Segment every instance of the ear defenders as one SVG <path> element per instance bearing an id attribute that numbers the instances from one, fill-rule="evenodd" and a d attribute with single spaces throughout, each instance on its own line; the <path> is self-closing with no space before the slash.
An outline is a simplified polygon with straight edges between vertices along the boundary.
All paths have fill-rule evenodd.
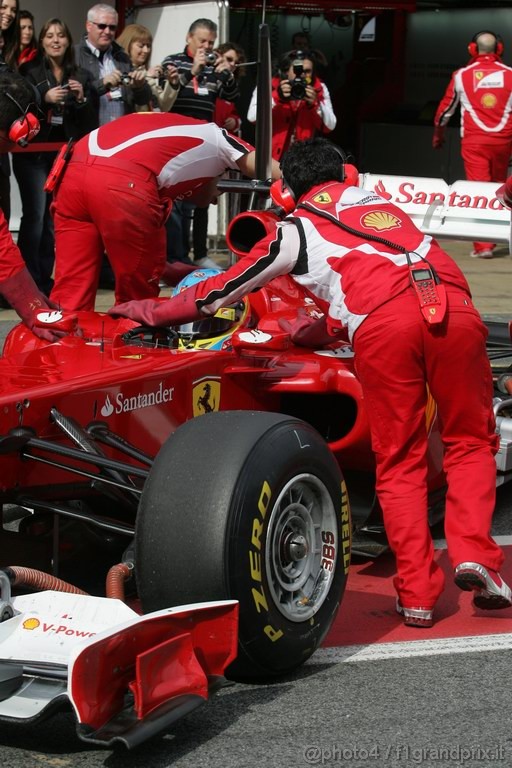
<path id="1" fill-rule="evenodd" d="M 272 183 L 270 187 L 269 192 L 272 202 L 286 214 L 290 213 L 296 208 L 296 202 L 294 196 L 283 178 L 282 178 Z"/>
<path id="2" fill-rule="evenodd" d="M 296 208 L 296 202 L 295 195 L 283 176 L 271 185 L 269 192 L 271 198 L 274 205 L 281 209 L 284 215 L 291 213 Z M 340 169 L 340 178 L 336 181 L 343 182 L 350 186 L 357 186 L 359 179 L 359 174 L 357 169 L 354 165 L 346 163 L 346 154 L 338 147 L 333 144 L 333 148 L 337 153 L 342 161 Z"/>
<path id="3" fill-rule="evenodd" d="M 495 33 L 489 30 L 482 30 L 474 35 L 471 41 L 468 46 L 468 51 L 471 57 L 476 57 L 478 54 L 478 47 L 477 42 L 479 37 L 483 34 L 492 34 L 496 41 L 494 51 L 498 56 L 502 56 L 504 50 L 504 46 L 503 41 L 501 37 Z"/>
<path id="4" fill-rule="evenodd" d="M 8 140 L 17 144 L 21 147 L 25 147 L 38 133 L 40 129 L 40 123 L 37 117 L 27 110 L 23 110 L 21 106 L 15 98 L 9 92 L 4 94 L 12 101 L 13 101 L 20 111 L 21 116 L 12 123 L 8 132 Z"/>

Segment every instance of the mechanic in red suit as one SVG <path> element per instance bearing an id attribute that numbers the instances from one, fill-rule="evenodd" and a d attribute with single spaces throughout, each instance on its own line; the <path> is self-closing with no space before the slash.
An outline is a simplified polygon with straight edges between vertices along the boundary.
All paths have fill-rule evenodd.
<path id="1" fill-rule="evenodd" d="M 187 199 L 201 205 L 208 205 L 217 196 L 216 183 L 227 169 L 239 169 L 248 176 L 255 176 L 255 153 L 252 146 L 216 126 L 176 114 L 152 112 L 132 114 L 103 125 L 77 143 L 56 191 L 52 207 L 54 217 L 56 246 L 55 281 L 51 296 L 62 308 L 69 310 L 93 310 L 104 249 L 107 254 L 115 276 L 115 295 L 118 302 L 157 296 L 166 261 L 166 233 L 164 224 L 174 199 Z M 194 268 L 187 265 L 174 264 L 169 269 L 181 269 L 174 282 Z M 274 168 L 274 179 L 280 174 L 277 163 Z"/>
<path id="2" fill-rule="evenodd" d="M 498 574 L 505 556 L 489 534 L 494 509 L 497 441 L 492 407 L 493 383 L 485 345 L 487 331 L 471 300 L 468 284 L 459 267 L 430 235 L 424 235 L 400 209 L 375 193 L 344 182 L 344 164 L 338 148 L 323 137 L 293 144 L 281 162 L 284 183 L 291 193 L 293 212 L 276 225 L 275 231 L 255 245 L 249 254 L 225 271 L 173 296 L 170 300 L 133 302 L 112 308 L 109 312 L 151 325 L 181 324 L 209 315 L 279 276 L 289 273 L 325 314 L 316 322 L 304 315 L 290 330 L 294 342 L 308 346 L 332 343 L 345 329 L 354 347 L 357 372 L 369 417 L 377 470 L 377 489 L 389 541 L 397 560 L 397 609 L 409 626 L 431 626 L 434 606 L 444 586 L 443 572 L 435 560 L 427 513 L 427 432 L 425 412 L 428 386 L 436 403 L 444 446 L 444 468 L 447 479 L 445 530 L 455 581 L 461 589 L 474 590 L 474 604 L 484 609 L 511 607 L 511 591 Z M 435 289 L 440 302 L 424 314 L 412 278 L 415 269 L 434 269 L 440 282 Z"/>
<path id="3" fill-rule="evenodd" d="M 34 327 L 37 311 L 48 310 L 53 306 L 37 287 L 26 267 L 25 263 L 17 246 L 12 239 L 4 214 L 0 210 L 0 292 L 28 327 L 39 337 L 48 341 L 55 341 L 62 333 L 56 334 L 49 330 Z M 25 146 L 37 133 L 40 124 L 30 110 L 35 108 L 35 93 L 27 82 L 19 76 L 9 72 L 1 72 L 0 77 L 0 138 L 2 146 L 0 151 L 7 152 L 13 149 L 16 143 Z"/>
<path id="4" fill-rule="evenodd" d="M 461 125 L 460 130 L 462 155 L 467 180 L 504 182 L 507 176 L 507 170 L 512 152 L 512 69 L 501 62 L 503 44 L 499 36 L 488 30 L 476 34 L 468 47 L 471 59 L 468 65 L 454 72 L 443 98 L 438 107 L 434 121 L 435 126 L 433 140 L 434 149 L 440 149 L 444 142 L 445 127 L 460 103 Z M 471 256 L 482 258 L 492 258 L 495 243 L 475 242 Z"/>

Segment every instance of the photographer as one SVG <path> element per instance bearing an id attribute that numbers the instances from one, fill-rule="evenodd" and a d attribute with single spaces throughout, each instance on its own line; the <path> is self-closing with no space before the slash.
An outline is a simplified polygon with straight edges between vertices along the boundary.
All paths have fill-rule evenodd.
<path id="1" fill-rule="evenodd" d="M 222 56 L 217 56 L 213 49 L 217 34 L 217 25 L 209 19 L 198 19 L 192 23 L 187 34 L 185 51 L 167 56 L 162 63 L 164 71 L 170 64 L 179 70 L 179 92 L 171 111 L 187 116 L 211 122 L 217 97 L 231 102 L 235 101 L 239 94 L 237 82 L 228 64 Z"/>
<path id="2" fill-rule="evenodd" d="M 20 74 L 35 87 L 40 96 L 39 105 L 41 128 L 33 143 L 64 142 L 71 138 L 80 138 L 95 127 L 95 111 L 90 102 L 91 78 L 89 73 L 75 65 L 71 34 L 66 24 L 58 18 L 50 18 L 42 27 L 38 40 L 38 54 L 36 58 L 20 67 Z M 52 273 L 54 261 L 54 237 L 53 224 L 49 209 L 50 198 L 43 188 L 57 152 L 32 152 L 28 153 L 15 152 L 12 156 L 13 170 L 18 183 L 22 205 L 22 215 L 18 239 L 18 245 L 34 280 L 41 291 L 48 294 L 52 287 Z"/>
<path id="3" fill-rule="evenodd" d="M 218 97 L 215 103 L 214 120 L 219 127 L 224 128 L 232 133 L 240 135 L 241 125 L 241 119 L 235 103 Z M 236 43 L 229 41 L 220 45 L 215 49 L 215 53 L 224 59 L 236 80 L 245 75 L 245 67 L 246 57 L 243 48 Z"/>
<path id="4" fill-rule="evenodd" d="M 162 111 L 166 112 L 170 110 L 176 98 L 179 87 L 179 74 L 177 69 L 170 64 L 165 70 L 161 64 L 151 66 L 150 61 L 153 42 L 152 34 L 148 28 L 139 24 L 128 24 L 116 41 L 125 51 L 130 58 L 132 72 L 124 77 L 140 80 L 145 80 L 150 87 L 152 96 L 150 102 L 144 105 L 136 105 L 136 111 Z"/>
<path id="5" fill-rule="evenodd" d="M 336 125 L 336 117 L 333 110 L 330 95 L 326 85 L 315 74 L 313 55 L 302 51 L 289 51 L 279 63 L 279 74 L 272 79 L 272 156 L 278 161 L 290 145 L 295 142 L 330 133 Z M 255 123 L 257 118 L 257 92 L 255 88 L 247 115 L 248 122 Z"/>

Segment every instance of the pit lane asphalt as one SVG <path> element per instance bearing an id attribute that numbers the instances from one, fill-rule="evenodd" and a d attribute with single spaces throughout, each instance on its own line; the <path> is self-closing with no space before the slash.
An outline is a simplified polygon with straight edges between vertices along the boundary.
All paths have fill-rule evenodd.
<path id="1" fill-rule="evenodd" d="M 512 649 L 372 661 L 328 663 L 323 655 L 314 656 L 297 674 L 264 685 L 228 685 L 203 706 L 165 732 L 132 752 L 93 749 L 77 740 L 71 716 L 61 715 L 31 728 L 0 724 L 0 766 L 7 768 L 100 768 L 260 768 L 299 768 L 313 765 L 391 768 L 407 768 L 420 764 L 426 768 L 451 768 L 464 765 L 473 768 L 491 768 L 512 765 L 512 726 L 509 718 Z M 494 260 L 470 259 L 470 243 L 443 242 L 462 267 L 471 286 L 476 306 L 487 319 L 508 320 L 512 315 L 512 259 L 502 247 Z M 512 535 L 512 484 L 499 489 L 493 533 L 503 535 Z M 12 311 L 0 311 L 0 340 L 16 321 Z M 100 291 L 96 308 L 102 311 L 113 304 L 111 292 Z"/>

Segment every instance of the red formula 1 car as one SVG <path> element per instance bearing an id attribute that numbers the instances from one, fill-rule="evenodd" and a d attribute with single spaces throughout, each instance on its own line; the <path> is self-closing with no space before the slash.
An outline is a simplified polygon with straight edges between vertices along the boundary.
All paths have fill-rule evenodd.
<path id="1" fill-rule="evenodd" d="M 52 344 L 39 341 L 21 325 L 9 334 L 0 363 L 0 470 L 2 506 L 0 593 L 0 719 L 23 723 L 49 715 L 58 707 L 73 705 L 80 737 L 94 743 L 135 745 L 203 701 L 226 674 L 237 680 L 255 680 L 289 672 L 309 657 L 323 640 L 341 603 L 350 559 L 350 498 L 358 540 L 381 524 L 375 500 L 368 422 L 348 343 L 311 351 L 293 346 L 278 322 L 312 306 L 290 277 L 279 278 L 249 298 L 218 326 L 201 321 L 201 329 L 147 328 L 93 312 L 58 320 L 81 329 Z M 512 477 L 512 401 L 505 391 L 495 400 L 502 440 L 498 462 L 500 483 Z M 432 504 L 443 498 L 442 451 L 433 401 L 426 416 L 430 435 L 429 478 Z M 232 248 L 240 253 L 263 234 L 265 214 L 249 214 L 238 218 L 229 235 Z M 510 339 L 504 335 L 495 348 L 508 348 Z"/>

